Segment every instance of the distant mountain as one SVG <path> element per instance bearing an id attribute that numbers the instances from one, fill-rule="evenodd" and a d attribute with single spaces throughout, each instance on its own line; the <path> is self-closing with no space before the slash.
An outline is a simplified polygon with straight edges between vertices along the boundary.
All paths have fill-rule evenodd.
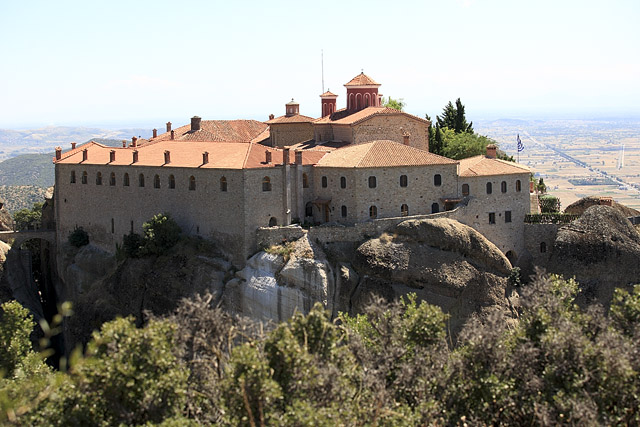
<path id="1" fill-rule="evenodd" d="M 0 163 L 0 185 L 7 186 L 25 186 L 48 187 L 54 185 L 54 169 L 52 161 L 54 152 L 45 154 L 25 154 L 10 158 Z"/>

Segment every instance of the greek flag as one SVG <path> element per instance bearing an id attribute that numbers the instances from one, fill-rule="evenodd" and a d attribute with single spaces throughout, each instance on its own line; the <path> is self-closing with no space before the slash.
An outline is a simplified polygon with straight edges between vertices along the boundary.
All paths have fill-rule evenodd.
<path id="1" fill-rule="evenodd" d="M 524 146 L 519 136 L 519 134 L 517 134 L 517 151 L 520 152 L 524 150 Z"/>

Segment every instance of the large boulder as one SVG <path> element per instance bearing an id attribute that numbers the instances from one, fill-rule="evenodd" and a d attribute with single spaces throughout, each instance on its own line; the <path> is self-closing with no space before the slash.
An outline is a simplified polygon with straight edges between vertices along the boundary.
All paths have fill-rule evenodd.
<path id="1" fill-rule="evenodd" d="M 587 209 L 580 218 L 568 225 L 561 227 L 557 234 L 549 264 L 549 271 L 569 277 L 574 276 L 581 285 L 583 298 L 589 301 L 595 300 L 607 305 L 610 301 L 613 291 L 617 287 L 622 287 L 640 282 L 640 235 L 620 210 L 606 206 L 595 205 Z"/>

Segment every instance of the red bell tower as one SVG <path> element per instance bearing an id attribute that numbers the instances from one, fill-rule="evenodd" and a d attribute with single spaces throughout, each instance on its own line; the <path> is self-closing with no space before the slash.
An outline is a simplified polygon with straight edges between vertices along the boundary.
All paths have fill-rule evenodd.
<path id="1" fill-rule="evenodd" d="M 320 94 L 321 100 L 321 118 L 332 114 L 336 111 L 337 107 L 337 99 L 338 95 L 333 94 L 329 90 L 321 95 Z"/>
<path id="2" fill-rule="evenodd" d="M 376 107 L 380 106 L 380 101 L 378 93 L 378 89 L 381 85 L 362 72 L 344 85 L 347 89 L 347 110 L 354 112 L 361 110 L 368 107 Z"/>

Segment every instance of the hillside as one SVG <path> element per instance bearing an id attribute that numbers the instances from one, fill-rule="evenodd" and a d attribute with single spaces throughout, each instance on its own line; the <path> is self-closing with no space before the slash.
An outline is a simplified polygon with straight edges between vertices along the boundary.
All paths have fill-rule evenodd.
<path id="1" fill-rule="evenodd" d="M 2 185 L 0 188 L 0 197 L 4 202 L 4 208 L 12 214 L 18 210 L 26 208 L 32 208 L 33 204 L 37 202 L 43 202 L 47 188 L 29 185 L 13 186 L 8 186 Z"/>

